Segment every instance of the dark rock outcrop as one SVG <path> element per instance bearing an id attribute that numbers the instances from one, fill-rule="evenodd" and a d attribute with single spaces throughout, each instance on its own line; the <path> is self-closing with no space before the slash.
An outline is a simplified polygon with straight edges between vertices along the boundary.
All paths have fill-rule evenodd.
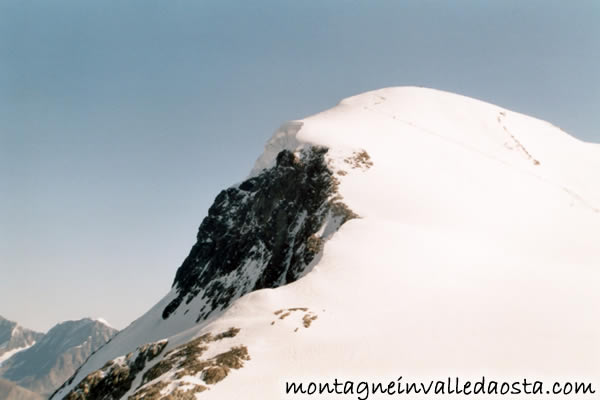
<path id="1" fill-rule="evenodd" d="M 143 345 L 134 352 L 129 354 L 122 360 L 114 360 L 110 361 L 102 368 L 90 374 L 79 383 L 65 398 L 67 400 L 88 400 L 117 399 L 121 397 L 131 389 L 132 384 L 138 373 L 144 369 L 147 362 L 151 361 L 161 353 L 167 345 L 167 340 L 159 342 Z"/>
<path id="2" fill-rule="evenodd" d="M 294 281 L 306 273 L 315 257 L 320 253 L 325 237 L 318 234 L 329 216 L 335 230 L 348 219 L 356 217 L 336 196 L 338 182 L 327 165 L 325 157 L 328 150 L 322 147 L 313 147 L 297 156 L 288 150 L 279 152 L 274 167 L 264 170 L 260 174 L 222 192 L 217 196 L 206 217 L 200 225 L 196 243 L 177 272 L 173 285 L 177 288 L 177 297 L 168 304 L 162 313 L 164 319 L 199 296 L 204 300 L 197 315 L 197 321 L 205 319 L 214 312 L 226 308 L 232 301 L 253 290 L 277 287 Z"/>

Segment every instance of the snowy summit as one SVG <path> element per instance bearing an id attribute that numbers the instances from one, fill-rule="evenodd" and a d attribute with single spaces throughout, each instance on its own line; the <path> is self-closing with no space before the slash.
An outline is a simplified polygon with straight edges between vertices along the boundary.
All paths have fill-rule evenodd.
<path id="1" fill-rule="evenodd" d="M 200 399 L 285 398 L 285 381 L 329 381 L 334 378 L 389 381 L 400 376 L 429 379 L 452 376 L 477 376 L 595 379 L 599 376 L 600 304 L 600 145 L 581 142 L 551 124 L 477 100 L 432 89 L 403 87 L 377 90 L 343 100 L 330 110 L 283 125 L 267 144 L 246 181 L 220 192 L 199 229 L 198 240 L 177 272 L 171 293 L 96 352 L 52 398 L 57 399 L 156 399 L 188 393 Z"/>

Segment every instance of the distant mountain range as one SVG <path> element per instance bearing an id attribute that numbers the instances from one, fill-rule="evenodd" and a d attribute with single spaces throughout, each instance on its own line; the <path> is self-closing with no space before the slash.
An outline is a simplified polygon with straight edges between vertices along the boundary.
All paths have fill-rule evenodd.
<path id="1" fill-rule="evenodd" d="M 9 400 L 46 398 L 76 371 L 91 354 L 106 343 L 117 331 L 102 321 L 87 318 L 76 321 L 68 321 L 57 324 L 45 334 L 36 332 L 23 328 L 16 323 L 0 317 L 0 400 Z"/>
<path id="2" fill-rule="evenodd" d="M 42 338 L 43 334 L 26 329 L 20 326 L 15 322 L 10 321 L 0 316 L 0 365 L 7 359 L 15 354 L 32 346 L 34 343 Z"/>

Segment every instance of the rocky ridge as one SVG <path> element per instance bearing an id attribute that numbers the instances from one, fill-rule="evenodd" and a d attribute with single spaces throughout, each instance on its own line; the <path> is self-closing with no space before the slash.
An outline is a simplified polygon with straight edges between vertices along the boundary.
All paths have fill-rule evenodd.
<path id="1" fill-rule="evenodd" d="M 338 229 L 344 222 L 357 216 L 341 202 L 341 198 L 337 195 L 337 180 L 327 164 L 325 156 L 328 150 L 323 147 L 313 147 L 302 151 L 297 155 L 288 150 L 281 151 L 276 157 L 276 165 L 245 181 L 219 193 L 199 229 L 196 243 L 177 272 L 173 285 L 177 290 L 177 295 L 165 308 L 162 315 L 166 319 L 177 310 L 184 309 L 185 314 L 190 311 L 186 306 L 199 295 L 204 301 L 197 315 L 197 321 L 205 320 L 214 312 L 225 309 L 236 299 L 253 290 L 277 287 L 294 281 L 309 271 L 312 262 L 319 253 L 328 234 Z M 318 234 L 326 221 L 330 226 L 323 230 L 326 234 Z"/>
<path id="2" fill-rule="evenodd" d="M 277 154 L 275 165 L 242 182 L 219 193 L 199 229 L 196 243 L 177 272 L 173 285 L 177 293 L 162 311 L 162 318 L 167 320 L 177 313 L 187 314 L 192 311 L 198 324 L 230 306 L 235 299 L 255 290 L 278 287 L 294 281 L 308 273 L 318 258 L 326 241 L 345 222 L 358 216 L 343 203 L 337 189 L 339 183 L 334 170 L 327 160 L 327 148 L 314 146 L 297 151 L 283 150 Z M 140 346 L 134 351 L 109 361 L 101 368 L 87 375 L 65 394 L 61 388 L 51 397 L 72 400 L 121 399 L 188 399 L 225 379 L 231 370 L 241 368 L 250 358 L 247 347 L 239 341 L 209 357 L 202 356 L 218 343 L 235 337 L 239 331 L 237 327 L 215 334 L 205 333 L 162 354 L 168 343 L 167 339 Z M 349 158 L 348 165 L 354 163 L 356 168 L 368 168 L 372 165 L 367 152 L 363 151 Z M 308 312 L 302 323 L 306 329 L 318 317 Z M 63 387 L 75 384 L 76 373 Z"/>

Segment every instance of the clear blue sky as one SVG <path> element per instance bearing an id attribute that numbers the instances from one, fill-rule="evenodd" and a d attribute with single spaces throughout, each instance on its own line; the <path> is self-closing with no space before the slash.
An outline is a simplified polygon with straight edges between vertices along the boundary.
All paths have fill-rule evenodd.
<path id="1" fill-rule="evenodd" d="M 584 140 L 600 142 L 600 1 L 452 1 L 226 1 L 0 0 L 0 314 L 35 329 L 45 330 L 60 320 L 100 315 L 121 329 L 168 292 L 175 272 L 193 244 L 197 228 L 218 191 L 244 178 L 272 132 L 285 120 L 300 118 L 332 106 L 343 97 L 386 86 L 415 85 L 432 87 L 468 95 L 547 120 Z"/>

